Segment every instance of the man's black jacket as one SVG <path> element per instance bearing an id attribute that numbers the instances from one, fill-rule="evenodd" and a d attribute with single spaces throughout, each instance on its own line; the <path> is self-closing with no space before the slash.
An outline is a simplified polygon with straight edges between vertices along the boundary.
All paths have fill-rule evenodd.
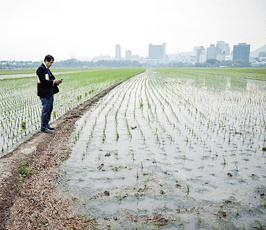
<path id="1" fill-rule="evenodd" d="M 38 96 L 48 98 L 55 94 L 59 92 L 59 90 L 56 84 L 53 84 L 53 80 L 55 80 L 55 78 L 52 73 L 48 70 L 44 64 L 42 64 L 37 70 L 36 72 L 37 76 L 37 94 Z"/>

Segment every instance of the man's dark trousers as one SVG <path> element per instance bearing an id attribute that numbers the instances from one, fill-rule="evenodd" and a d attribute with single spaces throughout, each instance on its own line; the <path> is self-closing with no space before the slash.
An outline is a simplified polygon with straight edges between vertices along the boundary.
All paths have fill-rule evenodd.
<path id="1" fill-rule="evenodd" d="M 43 110 L 42 108 L 41 123 L 41 131 L 45 131 L 49 127 L 49 123 L 51 116 L 52 111 L 53 109 L 53 105 L 54 97 L 52 94 L 52 96 L 48 98 L 40 97 L 42 104 Z"/>

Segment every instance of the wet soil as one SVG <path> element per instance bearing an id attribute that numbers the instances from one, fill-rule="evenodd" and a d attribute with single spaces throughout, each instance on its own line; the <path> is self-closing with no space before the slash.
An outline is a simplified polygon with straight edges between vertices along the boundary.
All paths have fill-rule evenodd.
<path id="1" fill-rule="evenodd" d="M 187 82 L 178 81 L 156 75 L 148 69 L 146 72 L 125 82 L 117 87 L 78 120 L 70 142 L 71 156 L 61 166 L 65 181 L 61 181 L 66 192 L 74 194 L 79 212 L 89 217 L 95 217 L 97 222 L 101 224 L 97 229 L 105 229 L 108 225 L 114 229 L 243 229 L 243 225 L 248 229 L 259 225 L 255 220 L 263 221 L 265 214 L 265 166 L 265 154 L 261 151 L 264 138 L 258 137 L 265 132 L 261 121 L 252 124 L 253 116 L 250 120 L 250 125 L 245 126 L 241 125 L 247 115 L 244 111 L 256 111 L 253 118 L 262 119 L 258 114 L 265 114 L 263 105 L 258 102 L 246 105 L 246 101 L 259 101 L 260 97 L 258 90 L 252 92 L 233 90 L 217 92 L 201 87 L 195 87 Z M 232 109 L 232 98 L 227 98 L 227 94 L 237 98 Z M 249 132 L 253 124 L 256 132 Z M 224 115 L 225 122 L 217 117 Z M 263 96 L 265 91 L 260 91 Z M 246 139 L 241 139 L 244 134 Z"/>
<path id="2" fill-rule="evenodd" d="M 14 150 L 0 159 L 0 229 L 76 229 L 93 228 L 94 219 L 85 218 L 80 216 L 70 208 L 75 200 L 65 194 L 61 193 L 56 182 L 58 175 L 58 167 L 68 156 L 68 152 L 67 148 L 69 138 L 75 127 L 75 123 L 90 107 L 114 88 L 122 82 L 122 80 L 104 90 L 87 101 L 69 111 L 52 123 L 51 126 L 55 127 L 55 133 L 49 134 L 39 132 L 35 134 L 27 141 L 21 144 Z M 26 161 L 28 166 L 33 168 L 22 183 L 20 181 L 18 170 L 22 168 L 21 161 Z"/>

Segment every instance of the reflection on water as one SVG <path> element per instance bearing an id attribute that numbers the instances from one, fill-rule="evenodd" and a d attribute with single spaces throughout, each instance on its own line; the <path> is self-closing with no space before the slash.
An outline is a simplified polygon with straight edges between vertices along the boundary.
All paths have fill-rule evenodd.
<path id="1" fill-rule="evenodd" d="M 134 229 L 144 223 L 132 224 L 125 221 L 128 215 L 150 215 L 161 212 L 165 218 L 174 219 L 169 226 L 175 228 L 185 227 L 193 229 L 197 227 L 207 228 L 236 229 L 242 228 L 244 223 L 247 229 L 256 224 L 255 219 L 264 220 L 265 214 L 265 201 L 266 155 L 262 149 L 266 142 L 265 127 L 266 114 L 265 101 L 265 90 L 260 83 L 225 77 L 220 77 L 193 79 L 171 77 L 150 71 L 134 77 L 117 87 L 78 121 L 76 130 L 72 138 L 72 154 L 62 167 L 65 173 L 65 188 L 78 198 L 78 208 L 81 213 L 91 217 L 96 217 L 100 223 L 108 223 L 117 228 L 123 226 Z M 152 229 L 150 223 L 141 228 Z M 109 219 L 114 217 L 119 219 L 114 222 Z M 221 215 L 226 212 L 226 218 Z"/>

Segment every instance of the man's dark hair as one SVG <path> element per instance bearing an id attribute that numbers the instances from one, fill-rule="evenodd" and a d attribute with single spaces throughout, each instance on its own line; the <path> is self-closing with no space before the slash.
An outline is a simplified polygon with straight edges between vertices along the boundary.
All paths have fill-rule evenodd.
<path id="1" fill-rule="evenodd" d="M 51 55 L 46 55 L 44 59 L 44 61 L 46 61 L 50 62 L 52 59 L 54 62 L 54 57 Z"/>

